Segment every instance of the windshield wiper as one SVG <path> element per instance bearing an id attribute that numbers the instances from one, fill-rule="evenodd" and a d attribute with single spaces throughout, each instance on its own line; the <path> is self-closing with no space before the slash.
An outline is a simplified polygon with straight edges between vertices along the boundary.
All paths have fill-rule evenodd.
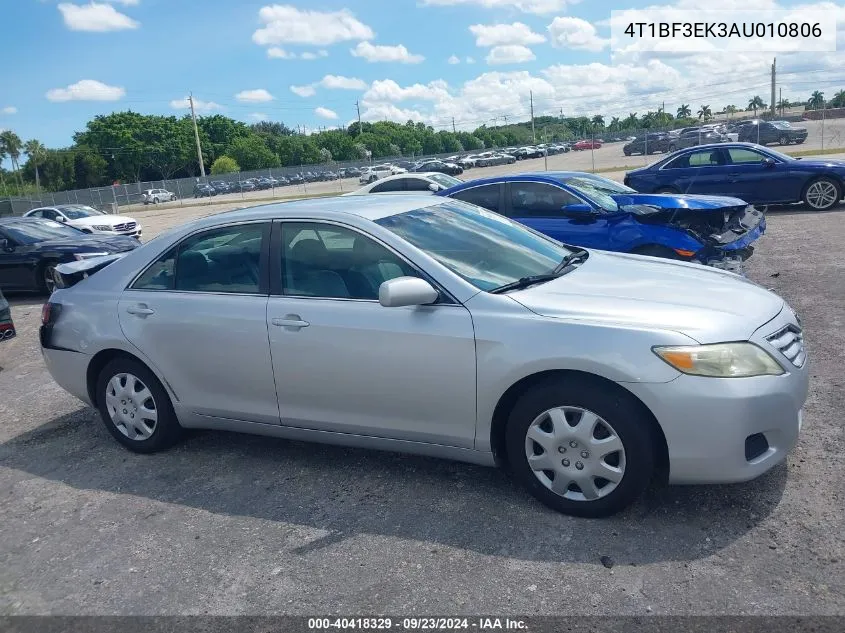
<path id="1" fill-rule="evenodd" d="M 555 279 L 559 277 L 559 274 L 550 274 L 542 274 L 527 276 L 495 288 L 488 292 L 492 294 L 500 294 L 512 290 L 523 289 L 536 284 L 541 283 Z"/>
<path id="2" fill-rule="evenodd" d="M 573 264 L 582 262 L 589 257 L 589 252 L 583 249 L 577 249 L 566 255 L 552 272 L 556 275 L 560 275 L 569 266 Z"/>

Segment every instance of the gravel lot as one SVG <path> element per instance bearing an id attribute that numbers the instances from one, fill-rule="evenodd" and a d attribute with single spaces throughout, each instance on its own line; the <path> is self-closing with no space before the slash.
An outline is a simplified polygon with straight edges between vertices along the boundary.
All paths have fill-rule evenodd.
<path id="1" fill-rule="evenodd" d="M 429 614 L 845 614 L 845 551 L 842 514 L 845 498 L 843 352 L 845 341 L 845 266 L 842 262 L 845 207 L 828 213 L 793 210 L 770 212 L 768 232 L 750 263 L 750 277 L 783 295 L 803 317 L 813 375 L 802 437 L 787 462 L 756 481 L 734 486 L 656 488 L 625 514 L 599 521 L 569 518 L 543 508 L 497 470 L 430 459 L 213 432 L 197 433 L 171 451 L 149 457 L 130 454 L 113 441 L 94 412 L 56 387 L 44 368 L 36 339 L 42 298 L 11 296 L 19 337 L 0 346 L 0 577 L 0 614 L 370 614 L 374 612 Z M 138 214 L 149 237 L 167 226 L 220 209 L 221 206 L 148 210 Z"/>

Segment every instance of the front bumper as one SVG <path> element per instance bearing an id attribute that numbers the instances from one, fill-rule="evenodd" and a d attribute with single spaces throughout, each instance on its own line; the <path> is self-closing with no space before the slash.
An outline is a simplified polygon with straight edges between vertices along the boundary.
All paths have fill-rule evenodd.
<path id="1" fill-rule="evenodd" d="M 766 220 L 763 216 L 757 225 L 734 241 L 722 244 L 714 248 L 704 249 L 695 257 L 700 263 L 739 274 L 744 274 L 743 262 L 750 257 L 754 249 L 752 244 L 765 234 L 766 228 Z"/>
<path id="2" fill-rule="evenodd" d="M 750 339 L 772 354 L 786 370 L 784 375 L 747 378 L 712 378 L 683 375 L 666 384 L 625 384 L 626 388 L 639 397 L 655 416 L 666 438 L 669 458 L 669 482 L 679 484 L 701 484 L 741 482 L 756 478 L 784 460 L 795 444 L 802 426 L 802 410 L 808 391 L 809 377 L 808 362 L 798 369 L 766 342 L 764 336 L 777 331 L 790 321 L 791 311 L 785 309 L 780 316 L 762 328 Z M 765 440 L 762 452 L 747 453 L 749 444 L 759 447 L 760 434 Z"/>

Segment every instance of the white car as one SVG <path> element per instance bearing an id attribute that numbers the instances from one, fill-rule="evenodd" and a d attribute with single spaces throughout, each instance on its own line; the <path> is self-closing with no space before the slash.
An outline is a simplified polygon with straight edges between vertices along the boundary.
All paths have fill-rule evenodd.
<path id="1" fill-rule="evenodd" d="M 81 230 L 86 233 L 113 235 L 121 235 L 140 238 L 142 234 L 142 227 L 135 219 L 127 216 L 108 214 L 86 205 L 68 204 L 37 208 L 29 211 L 23 216 L 53 220 Z"/>
<path id="2" fill-rule="evenodd" d="M 384 164 L 380 165 L 376 165 L 362 169 L 359 179 L 359 184 L 368 184 L 392 175 L 407 173 L 406 169 L 390 164 Z"/>
<path id="3" fill-rule="evenodd" d="M 462 183 L 463 181 L 448 175 L 437 172 L 419 172 L 393 175 L 384 177 L 370 183 L 360 189 L 344 195 L 363 195 L 381 193 L 420 193 L 441 191 Z"/>
<path id="4" fill-rule="evenodd" d="M 161 202 L 175 201 L 177 198 L 176 194 L 165 189 L 151 189 L 142 192 L 142 199 L 145 204 L 157 204 Z"/>

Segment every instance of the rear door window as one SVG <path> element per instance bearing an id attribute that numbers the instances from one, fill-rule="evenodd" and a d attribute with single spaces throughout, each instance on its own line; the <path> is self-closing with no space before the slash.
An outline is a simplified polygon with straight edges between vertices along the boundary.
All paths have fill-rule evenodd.
<path id="1" fill-rule="evenodd" d="M 377 185 L 370 190 L 373 193 L 393 192 L 405 190 L 404 179 L 395 179 L 391 180 L 385 181 Z"/>
<path id="2" fill-rule="evenodd" d="M 500 207 L 500 184 L 491 184 L 471 188 L 460 191 L 451 196 L 455 198 L 487 209 L 493 211 L 498 212 Z"/>
<path id="3" fill-rule="evenodd" d="M 511 196 L 511 204 L 510 215 L 517 218 L 530 217 L 560 217 L 562 209 L 565 205 L 583 203 L 580 199 L 559 187 L 547 183 L 535 182 L 512 182 L 510 186 Z"/>

